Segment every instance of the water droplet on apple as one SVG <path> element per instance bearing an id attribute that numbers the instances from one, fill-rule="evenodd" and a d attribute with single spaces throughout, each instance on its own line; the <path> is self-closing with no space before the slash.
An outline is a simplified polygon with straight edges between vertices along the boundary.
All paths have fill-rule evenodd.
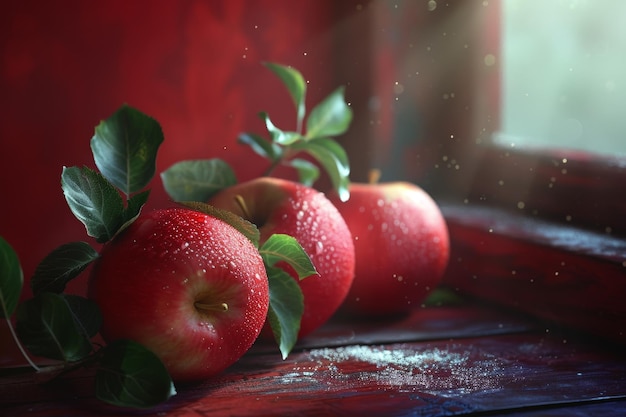
<path id="1" fill-rule="evenodd" d="M 324 250 L 324 246 L 322 242 L 321 241 L 317 241 L 315 251 L 316 251 L 316 255 L 320 255 L 323 251 Z"/>
<path id="2" fill-rule="evenodd" d="M 383 207 L 384 205 L 384 200 L 382 199 L 378 199 L 377 202 L 377 206 L 379 207 Z"/>
<path id="3" fill-rule="evenodd" d="M 304 216 L 304 211 L 301 210 L 297 212 L 296 216 L 297 220 L 302 220 L 302 219 Z"/>

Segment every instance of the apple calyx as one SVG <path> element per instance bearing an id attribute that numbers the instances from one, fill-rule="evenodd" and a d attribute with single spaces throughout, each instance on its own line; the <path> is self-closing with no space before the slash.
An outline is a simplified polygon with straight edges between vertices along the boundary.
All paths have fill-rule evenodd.
<path id="1" fill-rule="evenodd" d="M 205 314 L 209 312 L 225 312 L 229 310 L 229 307 L 227 303 L 214 303 L 199 301 L 194 302 L 194 306 L 198 312 Z"/>

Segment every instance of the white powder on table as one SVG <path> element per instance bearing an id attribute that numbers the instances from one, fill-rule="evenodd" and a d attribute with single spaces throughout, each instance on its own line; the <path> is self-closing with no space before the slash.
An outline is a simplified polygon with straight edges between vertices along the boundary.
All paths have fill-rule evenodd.
<path id="1" fill-rule="evenodd" d="M 483 391 L 491 391 L 501 388 L 502 380 L 502 361 L 484 352 L 468 350 L 460 352 L 456 350 L 436 347 L 417 350 L 405 345 L 395 345 L 393 349 L 383 346 L 372 346 L 357 345 L 337 348 L 325 348 L 312 350 L 307 354 L 317 365 L 301 375 L 313 380 L 318 372 L 329 372 L 331 380 L 357 380 L 362 382 L 395 389 L 401 391 L 416 391 L 455 395 Z M 370 366 L 363 366 L 362 370 L 354 371 L 355 366 L 346 366 L 355 362 Z"/>

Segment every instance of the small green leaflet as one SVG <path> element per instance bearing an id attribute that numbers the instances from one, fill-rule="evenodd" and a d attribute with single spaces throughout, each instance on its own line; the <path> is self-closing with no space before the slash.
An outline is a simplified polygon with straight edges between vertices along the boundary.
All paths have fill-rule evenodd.
<path id="1" fill-rule="evenodd" d="M 62 187 L 66 200 L 71 211 L 84 225 L 89 236 L 94 237 L 99 244 L 107 242 L 136 219 L 139 215 L 149 196 L 150 189 L 133 196 L 128 200 L 125 209 L 123 199 L 116 188 L 98 172 L 86 167 L 81 168 L 75 167 L 64 167 L 62 174 Z"/>
<path id="2" fill-rule="evenodd" d="M 64 167 L 62 174 L 62 188 L 67 202 L 74 215 L 85 225 L 88 235 L 94 237 L 100 244 L 109 241 L 118 231 L 125 222 L 125 211 L 122 198 L 117 190 L 99 173 L 87 167 L 80 168 L 76 167 Z"/>
<path id="3" fill-rule="evenodd" d="M 229 211 L 217 208 L 206 203 L 194 201 L 180 201 L 179 204 L 189 208 L 217 218 L 232 226 L 245 236 L 258 248 L 260 239 L 260 233 L 256 225 Z"/>
<path id="4" fill-rule="evenodd" d="M 102 324 L 102 317 L 98 305 L 92 300 L 81 296 L 69 294 L 63 294 L 63 297 L 67 304 L 77 325 L 80 332 L 87 338 L 92 338 L 98 333 Z"/>
<path id="5" fill-rule="evenodd" d="M 237 180 L 234 172 L 228 164 L 222 160 L 215 158 L 216 159 L 198 160 L 189 160 L 176 163 L 160 174 L 165 189 L 168 195 L 175 201 L 194 201 L 205 202 L 209 200 L 212 195 L 225 188 L 235 184 Z"/>
<path id="6" fill-rule="evenodd" d="M 155 354 L 138 343 L 128 340 L 117 340 L 104 347 L 101 352 L 100 366 L 96 374 L 95 381 L 96 397 L 102 401 L 114 405 L 124 407 L 147 408 L 152 407 L 167 400 L 176 393 L 174 385 L 164 365 Z"/>
<path id="7" fill-rule="evenodd" d="M 67 362 L 73 362 L 84 358 L 92 352 L 91 342 L 82 327 L 75 320 L 73 311 L 63 295 L 51 293 L 43 293 L 20 304 L 16 313 L 16 331 L 23 345 L 27 347 L 29 351 L 35 355 Z"/>
<path id="8" fill-rule="evenodd" d="M 300 279 L 316 274 L 317 272 L 309 257 L 297 240 L 291 236 L 284 234 L 272 234 L 261 247 L 259 251 L 266 265 L 273 266 L 282 261 L 288 263 L 294 270 Z"/>
<path id="9" fill-rule="evenodd" d="M 302 292 L 298 284 L 287 272 L 276 265 L 280 262 L 285 262 L 291 266 L 300 279 L 316 274 L 317 272 L 309 257 L 295 238 L 284 234 L 274 234 L 269 237 L 259 250 L 264 262 L 269 281 L 270 301 L 270 306 L 268 314 L 268 319 L 283 358 L 285 359 L 297 341 L 302 316 L 304 309 L 304 304 Z"/>
<path id="10" fill-rule="evenodd" d="M 118 233 L 122 231 L 138 218 L 140 214 L 143 207 L 146 203 L 150 194 L 150 190 L 149 189 L 134 195 L 127 200 L 127 206 L 123 216 L 124 222 L 117 232 Z"/>
<path id="11" fill-rule="evenodd" d="M 297 116 L 297 120 L 298 132 L 299 130 L 305 115 L 305 110 L 306 82 L 301 73 L 294 68 L 274 63 L 269 62 L 264 65 L 277 76 L 278 76 L 287 89 L 296 108 Z"/>
<path id="12" fill-rule="evenodd" d="M 318 166 L 307 160 L 300 158 L 295 158 L 288 161 L 287 163 L 291 166 L 297 170 L 298 174 L 299 182 L 307 186 L 311 187 L 314 183 L 319 177 L 320 172 Z"/>
<path id="13" fill-rule="evenodd" d="M 13 313 L 18 304 L 23 284 L 23 273 L 18 256 L 14 250 L 0 235 L 0 313 L 4 319 L 9 319 Z"/>
<path id="14" fill-rule="evenodd" d="M 63 292 L 68 282 L 76 277 L 93 261 L 98 258 L 98 252 L 85 242 L 72 242 L 63 245 L 55 249 L 41 261 L 37 267 L 33 276 L 30 281 L 32 290 L 35 295 L 45 292 L 50 292 L 59 293 Z"/>
<path id="15" fill-rule="evenodd" d="M 269 284 L 269 293 L 270 299 L 268 315 L 267 317 L 269 322 L 283 359 L 286 359 L 297 341 L 302 315 L 304 311 L 304 301 L 302 292 L 297 282 L 286 272 L 279 268 L 266 265 Z"/>
<path id="16" fill-rule="evenodd" d="M 261 112 L 259 116 L 264 120 L 267 129 L 270 134 L 273 143 L 280 144 L 278 145 L 288 146 L 294 143 L 303 140 L 302 135 L 296 132 L 284 131 L 275 126 L 267 113 Z"/>
<path id="17" fill-rule="evenodd" d="M 352 120 L 352 111 L 345 101 L 344 96 L 344 87 L 339 87 L 312 110 L 307 119 L 306 139 L 320 138 L 340 135 L 346 132 Z"/>
<path id="18" fill-rule="evenodd" d="M 91 140 L 91 147 L 95 163 L 102 175 L 116 187 L 128 196 L 143 189 L 153 177 L 156 169 L 156 157 L 157 151 L 164 139 L 162 130 L 158 122 L 150 117 L 131 107 L 124 105 L 111 116 L 96 127 L 94 136 Z"/>
<path id="19" fill-rule="evenodd" d="M 253 151 L 262 157 L 274 161 L 278 160 L 283 157 L 283 152 L 281 146 L 259 135 L 251 133 L 243 133 L 238 136 L 238 141 L 242 144 L 250 146 Z"/>
<path id="20" fill-rule="evenodd" d="M 292 147 L 293 149 L 304 152 L 310 155 L 322 165 L 330 178 L 334 188 L 341 200 L 345 202 L 349 199 L 349 179 L 350 169 L 348 159 L 344 150 L 335 140 L 328 138 L 316 138 L 308 141 L 295 143 Z"/>

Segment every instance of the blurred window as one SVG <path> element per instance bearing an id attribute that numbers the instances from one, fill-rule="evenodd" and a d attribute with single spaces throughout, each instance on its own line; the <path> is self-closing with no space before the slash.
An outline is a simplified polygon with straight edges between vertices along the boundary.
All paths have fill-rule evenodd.
<path id="1" fill-rule="evenodd" d="M 496 142 L 506 145 L 529 147 L 567 148 L 605 154 L 626 154 L 626 44 L 626 2 L 619 0 L 503 0 L 501 36 L 502 44 L 502 84 L 501 129 L 495 137 Z"/>

